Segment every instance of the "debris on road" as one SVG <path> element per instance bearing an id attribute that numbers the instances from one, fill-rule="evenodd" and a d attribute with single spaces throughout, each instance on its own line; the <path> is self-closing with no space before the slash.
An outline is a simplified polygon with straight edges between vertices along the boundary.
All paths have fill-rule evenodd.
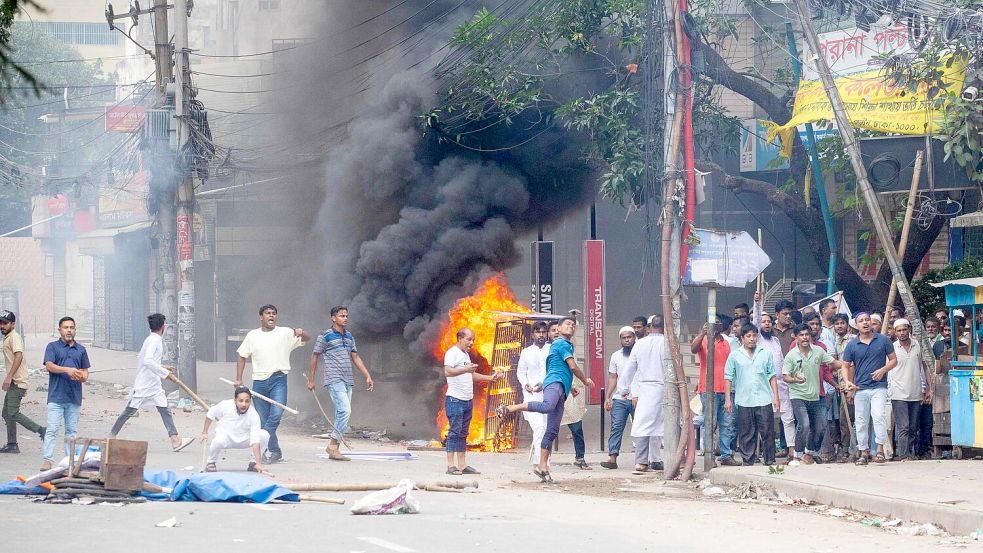
<path id="1" fill-rule="evenodd" d="M 420 512 L 420 504 L 411 493 L 414 488 L 413 482 L 408 479 L 402 479 L 395 487 L 374 492 L 358 500 L 350 509 L 353 514 L 414 514 Z"/>
<path id="2" fill-rule="evenodd" d="M 180 525 L 180 524 L 175 517 L 170 517 L 172 518 L 167 519 L 156 524 L 155 527 L 164 528 L 172 528 Z"/>

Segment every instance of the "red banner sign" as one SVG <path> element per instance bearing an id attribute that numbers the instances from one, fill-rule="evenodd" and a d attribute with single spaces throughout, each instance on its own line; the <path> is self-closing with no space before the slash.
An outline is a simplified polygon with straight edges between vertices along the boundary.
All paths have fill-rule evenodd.
<path id="1" fill-rule="evenodd" d="M 146 111 L 144 107 L 129 105 L 131 106 L 106 106 L 105 117 L 105 132 L 131 133 L 135 133 L 139 131 L 145 119 Z"/>
<path id="2" fill-rule="evenodd" d="M 177 242 L 179 258 L 179 262 L 189 261 L 193 259 L 193 244 L 191 238 L 191 227 L 188 215 L 178 215 L 177 220 Z"/>
<path id="3" fill-rule="evenodd" d="M 584 289 L 585 293 L 584 336 L 584 372 L 594 381 L 595 386 L 590 392 L 589 399 L 591 404 L 600 404 L 600 389 L 606 380 L 605 351 L 604 337 L 605 315 L 604 307 L 605 301 L 605 283 L 604 242 L 600 240 L 587 240 L 584 244 Z"/>

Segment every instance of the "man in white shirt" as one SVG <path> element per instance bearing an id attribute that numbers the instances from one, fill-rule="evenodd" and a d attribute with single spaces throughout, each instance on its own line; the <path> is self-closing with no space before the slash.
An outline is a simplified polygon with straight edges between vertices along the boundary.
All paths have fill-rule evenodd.
<path id="1" fill-rule="evenodd" d="M 533 343 L 521 351 L 517 366 L 517 378 L 523 389 L 523 402 L 543 401 L 542 383 L 546 373 L 546 357 L 550 351 L 547 345 L 547 332 L 548 326 L 545 321 L 536 321 L 532 326 L 531 336 Z M 527 411 L 522 414 L 533 432 L 530 454 L 534 465 L 538 462 L 540 455 L 540 444 L 546 428 L 546 415 Z"/>
<path id="2" fill-rule="evenodd" d="M 110 432 L 110 437 L 115 438 L 129 418 L 136 415 L 141 407 L 152 405 L 156 407 L 171 440 L 173 452 L 181 451 L 195 440 L 191 438 L 181 439 L 173 421 L 161 380 L 171 377 L 173 373 L 173 367 L 161 364 L 164 348 L 162 337 L 165 325 L 165 315 L 158 313 L 148 315 L 148 322 L 151 333 L 145 340 L 138 355 L 138 365 L 135 380 L 129 396 L 127 405 L 114 424 Z"/>
<path id="3" fill-rule="evenodd" d="M 908 461 L 915 453 L 914 440 L 918 432 L 918 415 L 922 400 L 930 400 L 932 393 L 932 376 L 928 368 L 921 360 L 920 344 L 911 338 L 911 324 L 906 318 L 898 318 L 893 325 L 896 338 L 894 349 L 897 359 L 897 367 L 888 373 L 888 397 L 891 401 L 897 445 L 897 451 L 901 461 Z"/>
<path id="4" fill-rule="evenodd" d="M 216 423 L 215 433 L 211 442 L 204 472 L 217 472 L 216 462 L 220 453 L 226 449 L 251 449 L 255 460 L 248 464 L 247 471 L 265 473 L 266 469 L 262 464 L 262 450 L 266 448 L 271 435 L 261 428 L 259 416 L 252 406 L 252 398 L 248 387 L 237 386 L 234 392 L 234 399 L 225 400 L 211 407 L 207 412 L 200 440 L 205 444 L 208 440 L 208 434 L 212 421 Z"/>
<path id="5" fill-rule="evenodd" d="M 276 325 L 278 318 L 277 308 L 272 305 L 263 305 L 259 311 L 261 327 L 250 331 L 237 351 L 236 385 L 241 387 L 246 358 L 251 359 L 253 390 L 281 404 L 286 404 L 288 400 L 288 374 L 290 370 L 290 353 L 295 349 L 304 345 L 310 339 L 310 335 L 301 328 L 292 329 Z M 255 407 L 263 427 L 270 435 L 268 462 L 275 463 L 283 458 L 276 434 L 283 412 L 282 408 L 261 400 Z"/>
<path id="6" fill-rule="evenodd" d="M 609 459 L 600 463 L 604 469 L 616 469 L 621 446 L 624 429 L 629 416 L 633 415 L 634 409 L 631 394 L 631 382 L 626 379 L 625 372 L 630 354 L 636 342 L 636 335 L 633 328 L 629 326 L 620 328 L 619 335 L 622 348 L 612 353 L 608 370 L 607 397 L 603 408 L 611 413 L 611 427 L 608 447 Z"/>
<path id="7" fill-rule="evenodd" d="M 447 455 L 447 474 L 453 475 L 472 474 L 481 474 L 475 469 L 467 465 L 465 460 L 468 434 L 473 413 L 473 381 L 488 382 L 504 379 L 504 373 L 497 372 L 493 375 L 486 375 L 474 372 L 479 366 L 472 362 L 469 353 L 475 341 L 474 331 L 469 328 L 461 328 L 456 335 L 458 342 L 447 350 L 444 359 L 444 373 L 447 380 L 447 390 L 445 396 L 445 414 L 449 423 L 445 444 Z"/>
<path id="8" fill-rule="evenodd" d="M 662 440 L 664 433 L 664 412 L 662 399 L 664 390 L 664 359 L 666 352 L 666 336 L 649 333 L 645 338 L 637 340 L 629 355 L 624 371 L 624 382 L 632 382 L 637 398 L 633 419 L 631 434 L 635 439 L 635 474 L 653 470 L 663 470 L 664 467 L 661 454 Z"/>

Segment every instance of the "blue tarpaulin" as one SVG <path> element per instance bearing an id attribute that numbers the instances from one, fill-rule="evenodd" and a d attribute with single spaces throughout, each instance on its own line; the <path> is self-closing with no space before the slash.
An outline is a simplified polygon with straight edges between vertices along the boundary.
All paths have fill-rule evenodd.
<path id="1" fill-rule="evenodd" d="M 29 487 L 19 480 L 12 480 L 4 484 L 0 484 L 0 494 L 5 495 L 48 495 L 48 490 L 39 486 L 33 487 Z"/>
<path id="2" fill-rule="evenodd" d="M 174 471 L 145 471 L 145 481 L 173 490 L 170 494 L 162 493 L 155 494 L 144 492 L 143 496 L 153 500 L 224 502 L 245 502 L 266 503 L 274 500 L 299 501 L 298 494 L 280 486 L 268 478 L 256 474 L 223 472 L 191 474 L 180 478 Z"/>

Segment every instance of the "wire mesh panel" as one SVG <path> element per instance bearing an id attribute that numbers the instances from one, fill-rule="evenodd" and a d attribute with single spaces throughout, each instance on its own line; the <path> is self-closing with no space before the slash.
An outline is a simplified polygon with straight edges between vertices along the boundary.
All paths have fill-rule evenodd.
<path id="1" fill-rule="evenodd" d="M 492 374 L 500 371 L 507 376 L 503 379 L 493 382 L 487 387 L 485 409 L 485 450 L 502 451 L 514 449 L 516 445 L 517 422 L 518 418 L 515 414 L 499 419 L 494 413 L 498 406 L 520 403 L 522 399 L 521 388 L 516 371 L 519 357 L 528 340 L 531 326 L 527 320 L 511 320 L 497 323 L 491 363 Z"/>

